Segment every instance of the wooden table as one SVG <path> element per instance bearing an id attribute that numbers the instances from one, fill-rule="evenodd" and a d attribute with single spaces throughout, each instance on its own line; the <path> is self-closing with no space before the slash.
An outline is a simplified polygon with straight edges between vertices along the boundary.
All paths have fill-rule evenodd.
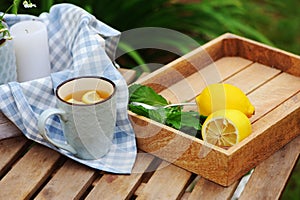
<path id="1" fill-rule="evenodd" d="M 223 187 L 176 166 L 144 152 L 139 151 L 132 175 L 118 175 L 95 170 L 77 163 L 54 151 L 41 145 L 35 143 L 27 139 L 23 136 L 7 139 L 0 141 L 0 199 L 61 199 L 65 200 L 70 199 L 161 199 L 231 199 L 238 187 L 240 180 L 228 187 Z M 300 135 L 283 148 L 274 154 L 256 167 L 241 193 L 240 199 L 278 199 L 280 196 L 297 161 L 300 151 Z M 17 128 L 2 114 L 0 114 L 0 132 L 19 132 Z M 133 81 L 135 76 L 134 71 L 121 69 L 121 72 L 129 83 Z"/>

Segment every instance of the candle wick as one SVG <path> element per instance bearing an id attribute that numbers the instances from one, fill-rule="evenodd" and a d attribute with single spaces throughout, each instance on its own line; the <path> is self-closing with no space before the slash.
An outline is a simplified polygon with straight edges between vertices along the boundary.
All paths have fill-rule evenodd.
<path id="1" fill-rule="evenodd" d="M 29 32 L 26 28 L 25 31 L 27 35 Z"/>

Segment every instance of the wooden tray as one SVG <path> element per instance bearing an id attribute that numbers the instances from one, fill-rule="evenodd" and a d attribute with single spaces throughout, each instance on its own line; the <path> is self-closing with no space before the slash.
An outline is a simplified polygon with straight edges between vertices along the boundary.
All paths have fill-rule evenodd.
<path id="1" fill-rule="evenodd" d="M 255 115 L 251 118 L 253 133 L 243 141 L 226 150 L 216 146 L 208 144 L 203 141 L 144 117 L 139 116 L 129 111 L 129 113 L 137 138 L 138 147 L 143 150 L 219 184 L 225 186 L 230 185 L 272 154 L 300 134 L 300 57 L 284 51 L 274 48 L 231 34 L 227 33 L 152 73 L 138 82 L 151 87 L 173 103 L 193 100 L 207 84 L 218 82 L 230 83 L 239 87 L 247 94 L 256 109 Z"/>

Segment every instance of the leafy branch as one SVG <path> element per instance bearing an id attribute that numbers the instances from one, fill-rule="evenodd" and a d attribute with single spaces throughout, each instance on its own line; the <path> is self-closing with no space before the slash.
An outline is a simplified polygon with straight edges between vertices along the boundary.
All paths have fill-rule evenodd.
<path id="1" fill-rule="evenodd" d="M 0 17 L 0 34 L 2 34 L 2 38 L 1 36 L 0 39 L 4 39 L 4 40 L 8 39 L 12 39 L 12 38 L 8 29 L 5 25 L 4 22 L 4 16 L 11 10 L 12 13 L 16 15 L 17 15 L 18 11 L 19 3 L 20 5 L 20 0 L 14 0 L 13 2 Z M 32 1 L 29 0 L 24 0 L 23 3 L 24 8 L 29 8 L 36 7 L 36 5 L 30 2 Z"/>

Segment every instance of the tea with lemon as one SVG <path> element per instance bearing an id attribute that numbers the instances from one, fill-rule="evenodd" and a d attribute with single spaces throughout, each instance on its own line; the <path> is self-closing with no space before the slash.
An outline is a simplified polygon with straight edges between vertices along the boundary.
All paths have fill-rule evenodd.
<path id="1" fill-rule="evenodd" d="M 64 98 L 64 101 L 71 103 L 80 104 L 93 104 L 101 101 L 104 100 L 110 96 L 108 92 L 96 90 L 80 90 L 82 91 L 77 91 L 72 93 L 68 95 Z"/>

